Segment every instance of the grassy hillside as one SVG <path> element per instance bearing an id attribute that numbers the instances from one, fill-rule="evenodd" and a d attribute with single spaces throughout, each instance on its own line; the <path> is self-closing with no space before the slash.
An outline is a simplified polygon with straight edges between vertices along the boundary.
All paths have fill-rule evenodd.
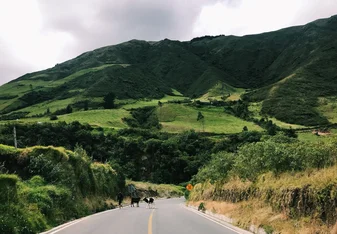
<path id="1" fill-rule="evenodd" d="M 133 103 L 124 105 L 123 108 L 109 110 L 105 109 L 82 111 L 75 112 L 58 116 L 58 120 L 51 121 L 49 117 L 29 118 L 24 118 L 13 122 L 22 123 L 33 123 L 42 122 L 40 123 L 64 122 L 69 123 L 77 121 L 83 124 L 87 123 L 95 127 L 111 128 L 118 129 L 126 128 L 129 126 L 122 120 L 124 118 L 130 117 L 130 110 L 136 108 L 140 108 L 148 106 L 152 106 L 156 107 L 156 114 L 162 126 L 162 131 L 173 133 L 179 133 L 190 130 L 194 130 L 200 132 L 219 133 L 232 134 L 241 132 L 245 125 L 250 131 L 262 131 L 263 129 L 254 123 L 246 121 L 224 112 L 223 108 L 219 107 L 196 107 L 175 103 L 166 103 L 172 100 L 184 100 L 184 97 L 171 99 L 167 97 L 160 100 L 163 104 L 163 106 L 158 108 L 158 100 L 142 101 L 133 101 Z M 203 127 L 202 123 L 197 121 L 198 112 L 202 112 L 205 118 L 204 127 Z M 54 104 L 60 104 L 64 102 L 56 102 Z M 0 123 L 5 123 L 8 121 L 0 121 Z M 38 111 L 39 107 L 34 110 Z M 67 104 L 69 100 L 65 100 Z M 50 110 L 53 111 L 55 107 Z"/>
<path id="2" fill-rule="evenodd" d="M 96 109 L 102 106 L 103 97 L 109 92 L 114 92 L 118 99 L 126 100 L 131 99 L 154 98 L 159 99 L 169 95 L 174 95 L 173 89 L 188 97 L 217 98 L 230 93 L 228 100 L 237 99 L 244 89 L 250 89 L 244 96 L 245 100 L 252 102 L 262 102 L 261 113 L 290 124 L 311 125 L 325 125 L 335 118 L 322 109 L 319 100 L 323 98 L 333 98 L 337 91 L 335 65 L 337 61 L 336 48 L 336 39 L 337 16 L 313 22 L 303 26 L 292 27 L 273 32 L 241 37 L 229 36 L 207 36 L 194 39 L 188 42 L 165 40 L 157 42 L 150 42 L 134 40 L 117 45 L 100 48 L 83 54 L 73 59 L 46 70 L 25 75 L 0 87 L 0 113 L 4 114 L 16 111 L 22 112 L 20 116 L 31 115 L 36 112 L 35 107 L 42 104 L 48 108 L 56 108 L 54 102 L 68 100 L 67 104 L 75 105 L 88 100 L 90 108 Z"/>
<path id="3" fill-rule="evenodd" d="M 213 107 L 205 107 L 199 108 L 190 106 L 175 104 L 166 104 L 162 106 L 164 107 L 157 108 L 157 114 L 161 123 L 163 126 L 163 131 L 174 132 L 178 132 L 185 131 L 191 129 L 202 132 L 225 133 L 237 133 L 241 132 L 244 126 L 247 126 L 249 130 L 254 131 L 263 131 L 260 127 L 251 122 L 245 121 L 224 112 L 223 108 Z M 205 116 L 204 125 L 201 122 L 197 121 L 198 112 L 200 112 Z"/>
<path id="4" fill-rule="evenodd" d="M 126 182 L 120 180 L 116 172 L 109 164 L 92 163 L 83 149 L 78 148 L 73 152 L 60 147 L 45 147 L 39 146 L 20 149 L 4 145 L 0 145 L 0 232 L 9 234 L 13 233 L 37 233 L 74 218 L 78 218 L 92 213 L 114 207 L 111 200 L 115 198 L 119 188 Z"/>
<path id="5" fill-rule="evenodd" d="M 203 202 L 207 209 L 224 214 L 233 218 L 237 225 L 248 229 L 252 225 L 263 228 L 270 233 L 274 232 L 289 233 L 328 233 L 336 222 L 337 218 L 335 210 L 337 197 L 335 192 L 337 184 L 336 171 L 337 162 L 336 139 L 314 143 L 302 142 L 279 135 L 269 138 L 257 143 L 242 145 L 235 154 L 223 153 L 214 154 L 208 164 L 201 168 L 192 181 L 196 184 L 188 199 L 198 205 Z"/>

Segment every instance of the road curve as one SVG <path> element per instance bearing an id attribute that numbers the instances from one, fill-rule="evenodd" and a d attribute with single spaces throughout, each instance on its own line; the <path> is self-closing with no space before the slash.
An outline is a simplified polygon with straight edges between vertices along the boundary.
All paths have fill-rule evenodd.
<path id="1" fill-rule="evenodd" d="M 59 227 L 45 233 L 50 234 L 120 234 L 202 234 L 236 234 L 241 232 L 232 230 L 209 220 L 185 208 L 182 204 L 185 199 L 169 199 L 167 200 L 157 200 L 154 209 L 148 209 L 145 203 L 141 203 L 139 207 L 125 207 L 121 209 L 116 209 L 100 213 L 77 220 Z"/>

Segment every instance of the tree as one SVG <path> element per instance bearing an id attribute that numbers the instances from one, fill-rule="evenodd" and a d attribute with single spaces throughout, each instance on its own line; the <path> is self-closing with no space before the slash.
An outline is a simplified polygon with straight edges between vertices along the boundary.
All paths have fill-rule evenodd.
<path id="1" fill-rule="evenodd" d="M 50 118 L 50 120 L 57 120 L 59 118 L 55 115 L 51 115 Z"/>
<path id="2" fill-rule="evenodd" d="M 115 103 L 116 95 L 112 92 L 108 93 L 105 97 L 104 95 L 104 101 L 103 105 L 105 109 L 111 109 L 115 108 Z"/>
<path id="3" fill-rule="evenodd" d="M 86 112 L 89 108 L 89 102 L 90 101 L 86 100 L 84 102 L 84 109 Z"/>
<path id="4" fill-rule="evenodd" d="M 198 112 L 197 121 L 200 121 L 202 125 L 203 129 L 204 132 L 204 129 L 205 119 L 203 115 L 200 111 Z"/>
<path id="5" fill-rule="evenodd" d="M 72 113 L 73 109 L 72 109 L 71 105 L 68 105 L 66 108 L 66 113 L 69 113 L 67 114 Z"/>
<path id="6" fill-rule="evenodd" d="M 266 128 L 268 135 L 272 135 L 272 136 L 276 134 L 277 128 L 278 127 L 274 124 L 273 123 L 271 120 L 268 120 L 266 124 Z"/>
<path id="7" fill-rule="evenodd" d="M 244 102 L 240 100 L 238 101 L 237 101 L 235 105 L 233 107 L 233 111 L 235 116 L 243 119 L 248 119 L 249 117 L 249 112 L 247 103 Z"/>
<path id="8" fill-rule="evenodd" d="M 159 122 L 161 119 L 161 109 L 163 105 L 163 103 L 159 101 L 158 100 L 159 112 Z"/>
<path id="9" fill-rule="evenodd" d="M 290 127 L 289 129 L 284 129 L 283 131 L 286 136 L 293 138 L 297 138 L 298 136 L 296 133 L 296 131 Z"/>
<path id="10" fill-rule="evenodd" d="M 243 131 L 248 131 L 248 127 L 246 126 L 244 126 L 243 129 Z"/>

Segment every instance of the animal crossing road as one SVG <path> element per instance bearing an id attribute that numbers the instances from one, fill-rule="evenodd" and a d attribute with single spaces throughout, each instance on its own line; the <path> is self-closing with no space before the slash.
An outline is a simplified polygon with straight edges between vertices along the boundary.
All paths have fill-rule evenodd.
<path id="1" fill-rule="evenodd" d="M 169 199 L 167 200 L 157 200 L 154 209 L 148 209 L 146 203 L 140 203 L 140 207 L 126 207 L 96 214 L 73 222 L 47 232 L 49 234 L 112 234 L 182 234 L 209 234 L 236 234 L 241 232 L 228 229 L 197 214 L 183 207 L 183 199 Z"/>

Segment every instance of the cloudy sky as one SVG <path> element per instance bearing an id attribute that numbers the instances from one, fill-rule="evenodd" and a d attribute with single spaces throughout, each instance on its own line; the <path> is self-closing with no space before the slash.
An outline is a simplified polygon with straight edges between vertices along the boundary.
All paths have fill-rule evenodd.
<path id="1" fill-rule="evenodd" d="M 337 0 L 331 0 L 117 0 L 0 0 L 0 85 L 18 77 L 26 73 L 47 68 L 76 56 L 86 51 L 100 47 L 115 44 L 132 39 L 159 40 L 166 38 L 184 40 L 189 40 L 195 37 L 205 35 L 231 34 L 240 36 L 275 30 L 289 26 L 305 24 L 319 18 L 326 18 L 337 13 Z"/>

